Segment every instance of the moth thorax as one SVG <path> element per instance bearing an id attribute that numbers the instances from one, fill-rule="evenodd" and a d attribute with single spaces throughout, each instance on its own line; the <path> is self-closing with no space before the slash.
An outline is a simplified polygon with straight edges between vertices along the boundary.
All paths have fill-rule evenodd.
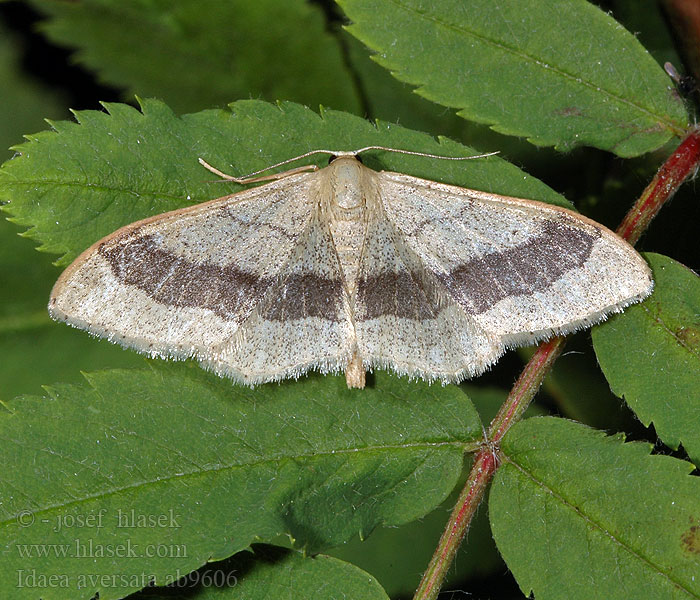
<path id="1" fill-rule="evenodd" d="M 367 200 L 371 195 L 367 191 L 366 180 L 372 173 L 353 157 L 340 156 L 332 162 L 328 180 L 329 189 L 327 211 L 330 229 L 348 293 L 352 296 L 355 290 L 359 271 L 360 259 L 367 228 L 369 206 Z"/>
<path id="2" fill-rule="evenodd" d="M 337 158 L 331 163 L 328 181 L 331 188 L 329 196 L 332 211 L 357 210 L 365 205 L 365 192 L 363 179 L 366 174 L 362 171 L 367 171 L 356 158 L 348 156 L 342 156 Z"/>

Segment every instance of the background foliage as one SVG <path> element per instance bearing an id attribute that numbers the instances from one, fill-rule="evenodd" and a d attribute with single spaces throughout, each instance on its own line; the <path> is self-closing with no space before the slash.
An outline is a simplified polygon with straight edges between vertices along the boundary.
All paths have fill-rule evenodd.
<path id="1" fill-rule="evenodd" d="M 369 155 L 366 164 L 470 187 L 567 204 L 613 228 L 688 126 L 693 97 L 681 98 L 659 65 L 668 60 L 681 69 L 677 32 L 656 2 L 641 11 L 633 0 L 604 3 L 612 16 L 584 0 L 468 2 L 264 1 L 36 0 L 0 3 L 1 148 L 24 142 L 0 172 L 0 198 L 14 222 L 0 221 L 0 454 L 7 472 L 0 487 L 0 532 L 3 566 L 0 594 L 21 598 L 62 598 L 121 598 L 153 581 L 161 585 L 198 568 L 186 583 L 188 598 L 336 597 L 371 598 L 410 596 L 443 527 L 466 452 L 473 451 L 528 352 L 511 353 L 485 376 L 464 386 L 428 387 L 377 373 L 373 389 L 355 395 L 332 377 L 242 391 L 189 365 L 155 363 L 47 319 L 45 303 L 59 270 L 88 245 L 126 222 L 226 193 L 195 162 L 199 155 L 227 171 L 243 174 L 315 147 L 350 149 L 372 143 L 455 155 L 500 150 L 500 157 L 461 165 L 397 156 Z M 641 243 L 658 282 L 653 298 L 592 332 L 576 335 L 545 384 L 533 412 L 569 418 L 528 419 L 508 435 L 489 504 L 473 527 L 447 585 L 490 597 L 589 598 L 591 581 L 609 598 L 626 597 L 641 581 L 661 597 L 700 598 L 700 489 L 687 460 L 700 461 L 700 322 L 697 242 L 700 210 L 691 183 L 665 208 Z M 21 555 L 17 545 L 74 543 L 89 538 L 104 547 L 130 543 L 189 549 L 188 557 L 98 557 L 96 561 Z M 185 515 L 179 528 L 54 527 L 106 509 L 108 516 L 132 508 L 138 513 Z M 267 545 L 229 557 L 256 541 L 336 554 L 315 559 Z M 32 572 L 69 575 L 72 588 L 29 579 Z M 178 587 L 136 593 L 135 597 L 184 597 Z M 583 425 L 630 436 L 607 437 Z M 25 569 L 24 587 L 17 587 L 17 571 Z M 506 577 L 500 553 L 517 580 Z M 377 128 L 359 117 L 382 120 Z M 278 107 L 261 101 L 291 101 Z"/>

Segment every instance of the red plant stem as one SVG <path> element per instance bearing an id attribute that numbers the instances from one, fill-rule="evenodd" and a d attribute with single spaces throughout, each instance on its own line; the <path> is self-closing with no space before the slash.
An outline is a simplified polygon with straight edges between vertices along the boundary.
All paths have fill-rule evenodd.
<path id="1" fill-rule="evenodd" d="M 566 341 L 565 337 L 555 337 L 541 344 L 527 363 L 504 403 L 490 425 L 487 437 L 475 457 L 469 476 L 452 512 L 433 556 L 414 595 L 414 600 L 435 600 L 458 548 L 466 534 L 472 519 L 499 464 L 498 447 L 500 441 L 514 423 L 520 419 L 538 390 L 544 378 L 562 351 Z M 695 171 L 700 163 L 700 130 L 692 130 L 662 166 L 617 229 L 617 233 L 632 244 L 636 242 L 663 205 L 675 192 L 685 179 Z"/>
<path id="2" fill-rule="evenodd" d="M 484 447 L 476 455 L 467 482 L 463 488 L 452 512 L 446 528 L 443 533 L 434 554 L 414 596 L 414 600 L 436 598 L 442 584 L 456 552 L 467 531 L 472 518 L 484 494 L 490 480 L 496 468 L 497 459 L 496 454 Z"/>
<path id="3" fill-rule="evenodd" d="M 684 180 L 694 173 L 698 167 L 700 148 L 700 130 L 694 128 L 661 167 L 635 204 L 615 231 L 625 240 L 634 245 L 664 204 L 677 190 Z"/>
<path id="4" fill-rule="evenodd" d="M 457 501 L 434 554 L 414 596 L 414 600 L 428 600 L 436 597 L 462 540 L 467 532 L 473 516 L 498 465 L 497 444 L 512 424 L 519 419 L 538 389 L 544 377 L 564 347 L 564 338 L 556 337 L 540 345 L 526 366 L 513 387 L 508 397 L 491 424 L 485 442 L 477 453 L 466 483 Z"/>
<path id="5" fill-rule="evenodd" d="M 540 344 L 531 358 L 525 366 L 522 372 L 496 416 L 491 422 L 488 433 L 488 438 L 491 443 L 497 445 L 512 425 L 520 419 L 538 390 L 545 376 L 561 353 L 566 341 L 565 337 L 557 336 Z"/>

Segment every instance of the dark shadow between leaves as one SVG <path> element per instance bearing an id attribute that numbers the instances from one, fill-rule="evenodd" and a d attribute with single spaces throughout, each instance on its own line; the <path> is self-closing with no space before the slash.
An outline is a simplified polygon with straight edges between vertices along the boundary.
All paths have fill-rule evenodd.
<path id="1" fill-rule="evenodd" d="M 272 565 L 282 562 L 295 551 L 281 547 L 263 544 L 253 544 L 250 550 L 242 551 L 222 561 L 208 563 L 168 586 L 147 588 L 133 595 L 129 596 L 129 600 L 195 600 L 204 592 L 207 587 L 224 588 L 231 588 L 261 565 Z"/>

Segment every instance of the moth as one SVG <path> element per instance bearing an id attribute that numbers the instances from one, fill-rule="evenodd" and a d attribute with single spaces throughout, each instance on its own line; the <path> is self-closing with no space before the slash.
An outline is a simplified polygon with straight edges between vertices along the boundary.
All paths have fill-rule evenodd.
<path id="1" fill-rule="evenodd" d="M 399 173 L 373 171 L 358 160 L 357 152 L 336 152 L 326 168 L 307 167 L 272 176 L 241 180 L 225 175 L 200 159 L 203 165 L 224 178 L 240 182 L 267 181 L 257 187 L 129 224 L 86 249 L 61 275 L 50 294 L 49 313 L 56 319 L 154 357 L 182 359 L 194 357 L 206 368 L 242 384 L 253 385 L 302 375 L 313 368 L 323 373 L 344 371 L 348 387 L 364 387 L 366 370 L 381 368 L 429 381 L 456 382 L 482 373 L 508 349 L 587 327 L 647 296 L 654 286 L 648 265 L 633 248 L 607 228 L 570 210 L 539 202 L 452 186 Z"/>

